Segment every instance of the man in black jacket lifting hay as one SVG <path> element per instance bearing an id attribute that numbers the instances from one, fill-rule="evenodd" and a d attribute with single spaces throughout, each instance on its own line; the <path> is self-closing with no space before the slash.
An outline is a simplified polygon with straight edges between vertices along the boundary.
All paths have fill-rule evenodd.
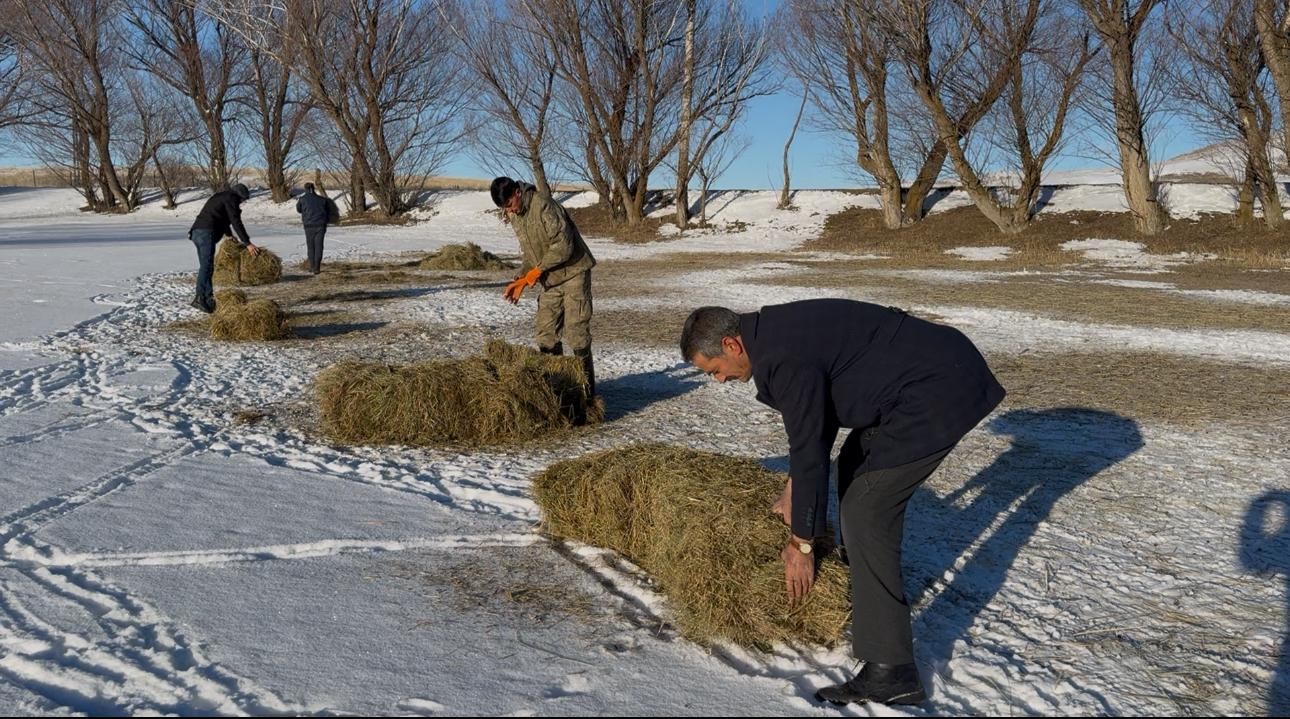
<path id="1" fill-rule="evenodd" d="M 997 406 L 1006 394 L 971 341 L 956 329 L 915 318 L 897 309 L 847 300 L 821 299 L 765 307 L 743 315 L 718 306 L 696 309 L 686 321 L 680 343 L 682 357 L 718 381 L 755 381 L 758 400 L 781 412 L 790 445 L 789 482 L 773 509 L 793 528 L 783 554 L 787 595 L 795 602 L 805 598 L 815 580 L 815 541 L 831 536 L 827 523 L 830 453 L 840 428 L 853 428 L 837 456 L 840 527 L 850 563 L 853 600 L 853 651 L 865 666 L 847 683 L 820 690 L 816 698 L 838 704 L 870 701 L 888 704 L 917 704 L 926 698 L 914 659 L 909 608 L 902 586 L 901 553 L 905 508 L 912 494 L 936 469 L 960 439 Z"/>

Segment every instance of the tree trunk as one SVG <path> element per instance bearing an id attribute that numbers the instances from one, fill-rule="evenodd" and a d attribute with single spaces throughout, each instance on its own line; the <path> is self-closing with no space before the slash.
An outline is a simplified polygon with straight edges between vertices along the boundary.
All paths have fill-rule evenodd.
<path id="1" fill-rule="evenodd" d="M 163 195 L 164 202 L 163 209 L 173 209 L 177 206 L 176 204 L 174 191 L 162 165 L 154 151 L 151 158 L 155 168 L 158 182 Z"/>
<path id="2" fill-rule="evenodd" d="M 701 167 L 697 170 L 700 176 L 701 184 L 700 213 L 700 224 L 706 226 L 707 224 L 707 218 L 706 211 L 710 189 L 710 179 L 705 171 Z"/>
<path id="3" fill-rule="evenodd" d="M 113 204 L 121 207 L 128 212 L 133 209 L 130 194 L 122 184 L 113 164 L 109 143 L 105 129 L 95 134 L 94 141 L 99 156 L 100 172 L 113 200 Z"/>
<path id="4" fill-rule="evenodd" d="M 1255 0 L 1254 11 L 1262 53 L 1277 90 L 1280 105 L 1283 133 L 1283 150 L 1290 155 L 1290 40 L 1280 28 L 1276 10 L 1278 0 Z"/>
<path id="5" fill-rule="evenodd" d="M 933 189 L 946 159 L 947 151 L 943 143 L 938 141 L 933 145 L 918 172 L 914 181 L 905 193 L 904 212 L 905 221 L 911 223 L 923 219 L 926 215 L 925 201 Z"/>
<path id="6" fill-rule="evenodd" d="M 791 181 L 789 161 L 790 149 L 800 124 L 809 95 L 808 87 L 804 87 L 802 101 L 789 135 L 786 141 L 783 152 L 783 184 L 777 207 L 782 210 L 790 209 L 791 205 Z"/>
<path id="7" fill-rule="evenodd" d="M 643 223 L 645 216 L 644 208 L 647 195 L 647 188 L 642 178 L 629 188 L 628 192 L 623 193 L 623 208 L 625 220 L 628 226 L 636 226 Z"/>
<path id="8" fill-rule="evenodd" d="M 383 214 L 387 217 L 393 217 L 403 213 L 410 208 L 410 204 L 405 201 L 392 169 L 381 173 L 375 191 Z"/>
<path id="9" fill-rule="evenodd" d="M 884 226 L 888 229 L 900 229 L 904 224 L 904 215 L 902 205 L 902 189 L 898 181 L 894 184 L 880 182 L 879 195 L 883 214 Z"/>
<path id="10" fill-rule="evenodd" d="M 117 206 L 117 201 L 113 193 L 110 182 L 107 177 L 106 171 L 101 165 L 95 168 L 95 173 L 99 194 L 101 198 L 97 206 L 94 208 L 96 212 L 108 212 Z"/>
<path id="11" fill-rule="evenodd" d="M 1283 224 L 1284 215 L 1279 196 L 1279 187 L 1275 175 L 1268 158 L 1268 135 L 1260 125 L 1252 109 L 1242 111 L 1242 122 L 1246 129 L 1247 153 L 1247 176 L 1251 176 L 1256 184 L 1263 211 L 1265 225 L 1270 228 L 1278 228 Z"/>
<path id="12" fill-rule="evenodd" d="M 74 162 L 77 169 L 78 179 L 78 184 L 89 208 L 95 211 L 99 209 L 100 200 L 95 188 L 94 174 L 91 169 L 89 160 L 90 149 L 88 136 L 81 124 L 73 117 L 72 122 L 73 148 Z"/>
<path id="13" fill-rule="evenodd" d="M 1148 151 L 1142 129 L 1145 123 L 1134 79 L 1133 46 L 1127 38 L 1110 38 L 1109 43 L 1113 77 L 1113 105 L 1123 184 L 1127 203 L 1135 221 L 1135 229 L 1141 234 L 1152 236 L 1162 231 L 1165 217 L 1157 201 L 1157 191 L 1151 176 Z"/>
<path id="14" fill-rule="evenodd" d="M 599 197 L 600 204 L 612 209 L 615 208 L 614 191 L 610 183 L 601 171 L 595 148 L 595 138 L 589 135 L 583 148 L 589 177 L 593 186 Z"/>
<path id="15" fill-rule="evenodd" d="M 290 198 L 290 189 L 285 174 L 285 162 L 281 152 L 276 148 L 266 148 L 266 163 L 265 180 L 271 192 L 272 200 L 276 203 L 287 202 Z"/>
<path id="16" fill-rule="evenodd" d="M 214 114 L 214 110 L 208 110 L 206 121 L 210 145 L 210 161 L 209 168 L 211 189 L 216 192 L 228 189 L 229 178 L 226 147 L 222 119 Z"/>
<path id="17" fill-rule="evenodd" d="M 1253 169 L 1247 161 L 1246 170 L 1238 188 L 1236 220 L 1237 226 L 1244 228 L 1251 227 L 1255 224 L 1254 205 L 1254 176 Z"/>
<path id="18" fill-rule="evenodd" d="M 365 194 L 365 187 L 358 160 L 356 159 L 352 162 L 349 180 L 350 188 L 350 215 L 360 215 L 367 212 L 367 206 Z"/>
<path id="19" fill-rule="evenodd" d="M 553 192 L 546 174 L 545 167 L 540 152 L 540 148 L 530 146 L 530 164 L 533 174 L 533 181 L 538 191 L 552 197 Z"/>
<path id="20" fill-rule="evenodd" d="M 693 91 L 695 68 L 694 47 L 696 4 L 697 0 L 686 0 L 686 22 L 684 56 L 684 75 L 682 91 L 680 128 L 677 144 L 677 180 L 675 200 L 675 223 L 678 228 L 684 229 L 688 227 L 690 216 L 689 207 L 688 184 L 691 175 L 690 158 L 691 133 L 693 122 Z"/>

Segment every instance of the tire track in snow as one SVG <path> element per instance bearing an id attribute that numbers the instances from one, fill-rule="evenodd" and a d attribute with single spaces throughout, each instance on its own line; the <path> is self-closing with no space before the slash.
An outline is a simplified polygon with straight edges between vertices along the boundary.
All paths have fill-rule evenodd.
<path id="1" fill-rule="evenodd" d="M 22 444 L 28 444 L 56 438 L 82 430 L 97 427 L 110 422 L 118 417 L 111 411 L 100 411 L 92 413 L 59 418 L 24 433 L 0 437 L 0 449 L 11 446 Z"/>
<path id="2" fill-rule="evenodd" d="M 61 616 L 73 611 L 98 628 L 98 636 L 89 636 L 82 625 L 74 622 L 75 630 L 63 630 L 28 606 L 7 582 L 0 582 L 0 669 L 1 675 L 57 704 L 93 715 L 176 714 L 246 715 L 301 713 L 305 708 L 292 705 L 210 659 L 155 608 L 84 571 L 38 568 L 22 571 L 22 576 L 43 593 L 46 606 L 55 602 Z"/>
<path id="3" fill-rule="evenodd" d="M 189 445 L 154 454 L 110 471 L 82 486 L 44 499 L 0 518 L 0 560 L 7 555 L 9 543 L 33 532 L 53 521 L 70 513 L 82 506 L 92 503 L 121 489 L 132 486 L 148 476 L 171 465 L 177 459 L 194 453 L 197 449 Z"/>
<path id="4" fill-rule="evenodd" d="M 287 544 L 256 546 L 240 548 L 185 550 L 130 553 L 95 552 L 91 553 L 70 553 L 52 548 L 27 545 L 12 548 L 8 555 L 9 565 L 51 568 L 83 568 L 161 566 L 216 566 L 247 562 L 284 561 L 335 556 L 346 554 L 372 554 L 426 549 L 449 550 L 462 550 L 486 547 L 525 547 L 543 543 L 546 539 L 535 533 L 460 535 L 380 540 L 336 539 Z"/>

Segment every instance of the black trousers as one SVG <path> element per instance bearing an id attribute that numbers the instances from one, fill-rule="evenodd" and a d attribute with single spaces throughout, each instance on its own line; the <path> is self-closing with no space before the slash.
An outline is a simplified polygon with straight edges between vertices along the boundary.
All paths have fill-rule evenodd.
<path id="1" fill-rule="evenodd" d="M 876 429 L 854 431 L 843 444 L 838 457 L 839 509 L 841 529 L 850 567 L 853 604 L 853 652 L 857 659 L 884 664 L 905 664 L 914 662 L 910 610 L 904 593 L 901 561 L 904 518 L 907 504 L 914 492 L 940 465 L 952 446 L 922 459 L 893 468 L 866 471 L 865 463 Z"/>
<path id="2" fill-rule="evenodd" d="M 197 297 L 209 300 L 213 307 L 213 285 L 212 281 L 215 251 L 218 238 L 214 237 L 213 231 L 208 229 L 192 229 L 188 235 L 196 248 L 198 259 L 198 266 L 196 290 Z"/>
<path id="3" fill-rule="evenodd" d="M 327 226 L 313 226 L 305 227 L 308 263 L 312 273 L 316 274 L 320 272 L 323 253 L 323 247 Z"/>

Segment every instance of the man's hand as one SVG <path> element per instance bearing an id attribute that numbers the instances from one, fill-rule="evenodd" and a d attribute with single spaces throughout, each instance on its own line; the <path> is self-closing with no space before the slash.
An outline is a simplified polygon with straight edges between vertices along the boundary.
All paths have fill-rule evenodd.
<path id="1" fill-rule="evenodd" d="M 257 246 L 253 244 L 248 242 L 246 246 L 247 251 L 251 256 L 255 256 L 259 254 L 260 250 Z"/>
<path id="2" fill-rule="evenodd" d="M 792 522 L 792 500 L 791 496 L 792 486 L 791 476 L 786 483 L 784 489 L 779 497 L 773 504 L 771 510 L 773 514 L 779 515 L 785 524 L 791 526 Z"/>
<path id="3" fill-rule="evenodd" d="M 507 285 L 504 291 L 504 299 L 511 304 L 517 304 L 524 288 L 522 278 L 513 281 Z"/>
<path id="4" fill-rule="evenodd" d="M 524 289 L 532 286 L 538 282 L 544 272 L 539 268 L 533 268 L 522 277 L 518 278 L 507 286 L 504 292 L 504 298 L 509 302 L 513 304 L 517 304 Z"/>
<path id="5" fill-rule="evenodd" d="M 793 536 L 787 546 L 783 549 L 781 556 L 784 562 L 786 587 L 790 601 L 794 604 L 801 602 L 811 590 L 815 577 L 815 563 L 813 553 L 803 553 L 798 546 L 809 541 Z"/>

